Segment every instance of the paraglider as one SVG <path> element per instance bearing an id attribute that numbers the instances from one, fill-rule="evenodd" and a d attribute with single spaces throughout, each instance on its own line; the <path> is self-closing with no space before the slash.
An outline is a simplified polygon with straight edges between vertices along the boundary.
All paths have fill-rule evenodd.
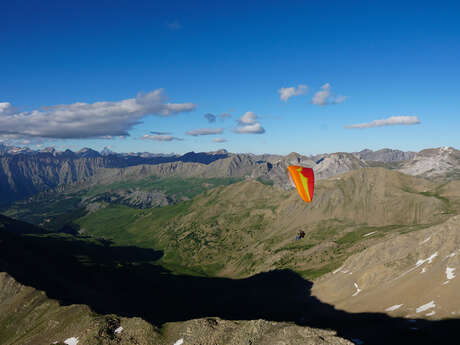
<path id="1" fill-rule="evenodd" d="M 302 230 L 301 229 L 298 233 L 298 235 L 296 237 L 296 241 L 301 239 L 305 237 L 305 232 Z"/>
<path id="2" fill-rule="evenodd" d="M 287 168 L 287 172 L 292 185 L 296 188 L 300 196 L 304 201 L 308 203 L 312 201 L 313 197 L 314 189 L 314 174 L 313 169 L 305 167 L 299 166 L 290 166 Z"/>

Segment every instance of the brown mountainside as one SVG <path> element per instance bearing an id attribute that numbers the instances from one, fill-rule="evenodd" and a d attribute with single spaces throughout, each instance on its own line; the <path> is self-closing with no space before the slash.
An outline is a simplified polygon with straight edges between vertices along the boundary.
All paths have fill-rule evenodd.
<path id="1" fill-rule="evenodd" d="M 314 202 L 308 204 L 301 201 L 295 190 L 285 191 L 277 186 L 268 186 L 256 181 L 247 181 L 211 190 L 197 197 L 185 205 L 176 205 L 166 212 L 173 214 L 172 218 L 163 218 L 160 210 L 145 210 L 115 233 L 111 233 L 109 225 L 103 232 L 97 224 L 104 218 L 115 224 L 123 222 L 123 212 L 113 211 L 109 208 L 97 210 L 79 221 L 83 231 L 128 243 L 149 244 L 155 248 L 165 250 L 165 263 L 203 269 L 206 273 L 228 276 L 247 276 L 251 274 L 276 268 L 289 268 L 301 272 L 310 272 L 307 276 L 314 277 L 315 272 L 332 269 L 353 253 L 362 250 L 371 243 L 381 241 L 392 234 L 415 230 L 442 222 L 454 214 L 459 208 L 457 203 L 435 193 L 439 185 L 433 182 L 380 168 L 367 168 L 349 172 L 334 178 L 317 181 Z M 296 235 L 301 229 L 307 234 L 302 241 L 294 241 Z M 374 231 L 377 235 L 367 238 L 362 235 Z"/>
<path id="2" fill-rule="evenodd" d="M 390 236 L 387 240 L 376 244 L 359 253 L 352 256 L 338 269 L 319 280 L 313 288 L 313 293 L 325 302 L 332 303 L 341 309 L 353 312 L 386 312 L 392 315 L 402 316 L 410 318 L 442 318 L 457 317 L 460 313 L 460 302 L 458 298 L 460 283 L 457 277 L 459 272 L 460 264 L 460 216 L 455 216 L 441 224 L 419 231 L 397 236 Z"/>

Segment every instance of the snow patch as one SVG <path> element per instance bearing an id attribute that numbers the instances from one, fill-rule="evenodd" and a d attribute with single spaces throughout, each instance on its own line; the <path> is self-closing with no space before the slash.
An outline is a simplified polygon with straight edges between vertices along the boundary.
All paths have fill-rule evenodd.
<path id="1" fill-rule="evenodd" d="M 366 237 L 376 233 L 378 231 L 374 231 L 363 235 L 363 237 Z"/>
<path id="2" fill-rule="evenodd" d="M 355 296 L 360 293 L 361 290 L 356 282 L 354 282 L 354 285 L 357 290 L 356 291 L 352 296 Z"/>
<path id="3" fill-rule="evenodd" d="M 454 252 L 450 254 L 445 257 L 444 260 L 446 260 L 446 259 L 454 257 L 456 254 L 455 252 Z"/>
<path id="4" fill-rule="evenodd" d="M 72 337 L 67 339 L 63 342 L 66 344 L 69 345 L 77 345 L 79 341 L 78 338 L 79 337 Z"/>
<path id="5" fill-rule="evenodd" d="M 429 257 L 425 259 L 418 260 L 416 264 L 417 267 L 422 265 L 427 262 L 431 264 L 434 258 L 438 256 L 438 252 L 436 252 Z"/>
<path id="6" fill-rule="evenodd" d="M 335 274 L 339 272 L 345 274 L 350 274 L 351 276 L 352 272 L 346 269 L 342 270 L 342 268 L 340 268 L 336 270 L 331 273 Z"/>
<path id="7" fill-rule="evenodd" d="M 184 343 L 184 339 L 182 338 L 178 340 L 173 344 L 176 345 L 182 345 Z"/>
<path id="8" fill-rule="evenodd" d="M 450 280 L 454 278 L 455 278 L 455 276 L 454 272 L 456 269 L 457 268 L 452 268 L 446 267 L 446 271 L 445 271 L 447 279 Z"/>
<path id="9" fill-rule="evenodd" d="M 335 274 L 341 271 L 342 269 L 342 267 L 339 267 L 339 268 L 333 271 L 332 273 Z"/>
<path id="10" fill-rule="evenodd" d="M 431 311 L 430 313 L 425 314 L 425 316 L 431 316 L 436 314 L 436 312 L 435 311 Z"/>
<path id="11" fill-rule="evenodd" d="M 118 334 L 122 332 L 123 330 L 123 326 L 122 328 L 121 326 L 117 328 L 114 332 L 114 333 Z"/>
<path id="12" fill-rule="evenodd" d="M 423 244 L 427 242 L 431 239 L 431 236 L 430 236 L 421 242 L 419 243 L 422 244 Z"/>
<path id="13" fill-rule="evenodd" d="M 418 313 L 428 310 L 428 309 L 435 308 L 436 306 L 434 301 L 430 301 L 430 302 L 425 304 L 421 306 L 416 309 L 416 313 Z"/>
<path id="14" fill-rule="evenodd" d="M 384 310 L 387 311 L 393 311 L 398 309 L 402 306 L 404 305 L 402 304 L 398 304 L 400 305 L 394 305 Z"/>
<path id="15" fill-rule="evenodd" d="M 422 259 L 418 260 L 415 266 L 407 271 L 403 273 L 394 279 L 395 280 L 396 280 L 411 272 L 412 271 L 427 262 L 430 263 L 432 263 L 433 259 L 438 256 L 438 252 L 436 252 L 429 257 L 425 259 Z"/>
<path id="16" fill-rule="evenodd" d="M 420 273 L 422 274 L 426 272 L 426 267 L 423 267 Z"/>

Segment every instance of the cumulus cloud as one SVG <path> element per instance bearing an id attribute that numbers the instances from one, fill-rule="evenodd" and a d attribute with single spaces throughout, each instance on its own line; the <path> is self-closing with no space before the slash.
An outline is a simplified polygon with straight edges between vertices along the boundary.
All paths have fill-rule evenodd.
<path id="1" fill-rule="evenodd" d="M 322 86 L 321 85 L 321 90 L 316 92 L 312 99 L 313 104 L 322 106 L 330 104 L 339 104 L 344 102 L 347 98 L 347 97 L 342 95 L 334 96 L 331 91 L 331 84 L 327 83 Z"/>
<path id="2" fill-rule="evenodd" d="M 385 119 L 375 120 L 371 122 L 358 124 L 353 124 L 344 127 L 348 129 L 359 128 L 367 128 L 387 126 L 398 125 L 413 125 L 421 123 L 417 116 L 392 116 Z"/>
<path id="3" fill-rule="evenodd" d="M 238 119 L 238 126 L 232 130 L 236 133 L 243 134 L 260 134 L 265 133 L 265 129 L 262 126 L 257 120 L 257 116 L 254 112 L 248 111 L 242 116 Z"/>
<path id="4" fill-rule="evenodd" d="M 216 121 L 216 116 L 214 114 L 208 113 L 203 116 L 209 121 L 207 122 L 212 123 Z"/>
<path id="5" fill-rule="evenodd" d="M 201 129 L 191 130 L 185 133 L 188 135 L 194 136 L 211 135 L 221 134 L 223 131 L 223 129 L 221 128 L 215 128 L 217 129 L 209 128 L 203 128 Z"/>
<path id="6" fill-rule="evenodd" d="M 46 141 L 46 139 L 45 138 L 35 137 L 26 137 L 18 135 L 6 134 L 0 134 L 0 142 L 2 142 L 8 145 L 15 146 L 33 145 L 37 145 L 42 143 Z"/>
<path id="7" fill-rule="evenodd" d="M 265 133 L 265 130 L 259 122 L 252 124 L 239 127 L 236 128 L 235 127 L 234 132 L 241 134 L 261 134 Z"/>
<path id="8" fill-rule="evenodd" d="M 169 116 L 183 112 L 193 111 L 197 105 L 190 103 L 168 103 L 162 88 L 146 93 L 140 93 L 134 98 L 111 102 L 97 102 L 90 104 L 81 102 L 65 105 L 50 106 L 37 110 L 22 112 L 15 111 L 11 103 L 1 103 L 0 112 L 0 135 L 10 135 L 22 137 L 34 137 L 64 139 L 71 138 L 100 138 L 114 136 L 128 136 L 132 127 L 142 122 L 142 118 L 148 115 Z"/>
<path id="9" fill-rule="evenodd" d="M 0 115 L 11 115 L 15 113 L 16 112 L 16 108 L 15 108 L 8 102 L 0 102 Z"/>
<path id="10" fill-rule="evenodd" d="M 217 138 L 213 139 L 213 142 L 220 143 L 228 142 L 227 141 L 227 139 L 221 138 Z"/>
<path id="11" fill-rule="evenodd" d="M 222 113 L 220 116 L 221 120 L 222 119 L 230 118 L 232 115 L 228 113 Z"/>
<path id="12" fill-rule="evenodd" d="M 177 140 L 178 141 L 182 141 L 183 139 L 169 135 L 151 135 L 145 134 L 145 135 L 141 137 L 141 139 L 146 140 L 160 141 L 161 142 Z"/>
<path id="13" fill-rule="evenodd" d="M 306 93 L 308 89 L 307 85 L 298 85 L 298 87 L 293 87 L 281 88 L 277 91 L 280 95 L 280 99 L 284 101 L 285 102 L 290 98 L 294 96 L 298 96 Z"/>
<path id="14" fill-rule="evenodd" d="M 254 112 L 248 111 L 242 116 L 238 119 L 239 124 L 243 124 L 241 125 L 248 124 L 252 124 L 256 122 L 257 116 Z"/>

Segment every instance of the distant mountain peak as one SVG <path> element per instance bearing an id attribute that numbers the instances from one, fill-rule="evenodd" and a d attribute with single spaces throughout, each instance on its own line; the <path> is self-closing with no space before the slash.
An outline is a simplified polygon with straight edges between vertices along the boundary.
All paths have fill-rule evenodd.
<path id="1" fill-rule="evenodd" d="M 86 147 L 82 149 L 78 151 L 77 150 L 77 155 L 84 158 L 93 158 L 98 157 L 100 156 L 99 152 L 96 151 L 90 148 L 86 148 Z"/>
<path id="2" fill-rule="evenodd" d="M 39 151 L 39 152 L 44 153 L 49 153 L 54 154 L 56 151 L 55 147 L 51 146 L 47 147 Z"/>
<path id="3" fill-rule="evenodd" d="M 211 154 L 228 154 L 229 152 L 225 149 L 220 149 L 220 150 L 209 152 Z"/>
<path id="4" fill-rule="evenodd" d="M 110 148 L 106 146 L 107 147 L 102 148 L 104 149 L 100 151 L 100 153 L 102 156 L 106 156 L 116 153 L 110 149 Z"/>

